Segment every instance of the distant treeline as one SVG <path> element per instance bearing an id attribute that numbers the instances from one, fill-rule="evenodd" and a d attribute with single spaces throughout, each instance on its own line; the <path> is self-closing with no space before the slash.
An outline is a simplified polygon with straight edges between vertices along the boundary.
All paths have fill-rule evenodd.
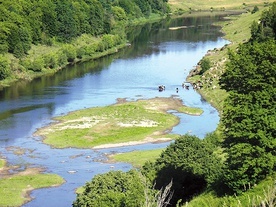
<path id="1" fill-rule="evenodd" d="M 30 80 L 36 76 L 51 72 L 54 69 L 59 69 L 80 60 L 86 60 L 99 57 L 117 51 L 117 47 L 121 47 L 126 41 L 126 35 L 125 28 L 129 25 L 155 16 L 160 17 L 165 15 L 170 11 L 166 0 L 19 0 L 0 0 L 0 81 L 6 81 L 5 86 L 10 83 L 19 79 L 26 79 Z M 39 74 L 36 72 L 43 72 Z"/>
<path id="2" fill-rule="evenodd" d="M 53 40 L 64 42 L 69 42 L 74 38 L 83 34 L 90 34 L 94 36 L 111 33 L 115 29 L 119 22 L 126 22 L 136 18 L 147 17 L 153 13 L 165 14 L 168 11 L 167 0 L 19 0 L 0 0 L 0 53 L 12 53 L 17 57 L 22 57 L 30 49 L 32 44 L 38 44 L 38 43 L 50 45 Z"/>

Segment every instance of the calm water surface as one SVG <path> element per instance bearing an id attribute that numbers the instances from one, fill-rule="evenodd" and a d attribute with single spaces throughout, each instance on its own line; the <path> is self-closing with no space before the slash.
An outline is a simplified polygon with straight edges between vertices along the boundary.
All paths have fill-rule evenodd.
<path id="1" fill-rule="evenodd" d="M 132 166 L 126 163 L 107 164 L 103 162 L 108 154 L 113 153 L 160 148 L 164 148 L 170 143 L 150 144 L 99 150 L 81 149 L 54 149 L 42 143 L 40 137 L 34 137 L 33 133 L 39 128 L 51 123 L 53 117 L 66 114 L 71 111 L 85 108 L 115 104 L 117 98 L 125 98 L 129 100 L 145 99 L 157 97 L 169 97 L 174 96 L 183 100 L 184 105 L 201 108 L 205 111 L 200 117 L 192 116 L 171 112 L 180 118 L 180 124 L 172 129 L 172 133 L 184 134 L 190 133 L 203 138 L 205 134 L 216 129 L 219 119 L 218 113 L 210 104 L 206 103 L 196 91 L 182 89 L 181 84 L 186 78 L 189 72 L 209 49 L 219 48 L 228 43 L 216 27 L 212 26 L 213 21 L 218 21 L 221 17 L 212 17 L 179 19 L 160 22 L 130 29 L 129 39 L 132 45 L 117 53 L 99 60 L 69 67 L 52 76 L 43 77 L 27 83 L 21 82 L 0 92 L 0 144 L 1 156 L 7 159 L 9 165 L 16 165 L 20 166 L 19 170 L 23 170 L 29 167 L 43 167 L 47 173 L 60 174 L 67 182 L 59 187 L 36 190 L 31 193 L 33 200 L 23 206 L 28 207 L 57 207 L 69 207 L 76 198 L 74 190 L 91 179 L 94 175 L 112 170 L 111 169 L 128 171 Z M 166 86 L 165 92 L 158 92 L 157 87 L 160 83 Z M 178 30 L 171 30 L 168 28 L 177 26 L 188 26 Z M 25 153 L 19 155 L 15 153 L 19 149 L 23 149 Z M 67 171 L 77 171 L 72 175 Z M 176 86 L 180 89 L 177 94 Z"/>

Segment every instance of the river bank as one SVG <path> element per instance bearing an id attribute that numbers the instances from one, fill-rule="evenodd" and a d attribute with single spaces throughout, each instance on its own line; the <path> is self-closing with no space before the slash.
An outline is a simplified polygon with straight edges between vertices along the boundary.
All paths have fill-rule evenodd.
<path id="1" fill-rule="evenodd" d="M 221 30 L 224 34 L 224 38 L 231 42 L 221 48 L 214 48 L 213 50 L 209 50 L 202 59 L 193 70 L 192 69 L 187 79 L 188 81 L 193 82 L 197 82 L 199 81 L 203 83 L 203 87 L 201 87 L 198 91 L 205 99 L 222 114 L 224 101 L 228 95 L 225 91 L 220 88 L 219 81 L 220 77 L 223 73 L 225 69 L 228 59 L 228 50 L 235 50 L 239 44 L 243 43 L 250 39 L 251 24 L 259 19 L 262 12 L 265 8 L 261 8 L 258 12 L 251 14 L 253 13 L 248 12 L 237 15 L 226 17 L 227 21 L 218 23 L 217 25 L 222 27 Z M 204 59 L 209 59 L 211 64 L 210 67 L 207 71 L 200 75 L 201 67 L 201 61 Z M 242 27 L 239 25 L 243 25 Z"/>

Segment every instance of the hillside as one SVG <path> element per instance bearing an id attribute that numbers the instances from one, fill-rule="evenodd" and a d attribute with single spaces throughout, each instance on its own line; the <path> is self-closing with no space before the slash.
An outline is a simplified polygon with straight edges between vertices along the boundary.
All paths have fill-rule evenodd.
<path id="1" fill-rule="evenodd" d="M 260 6 L 265 4 L 265 2 L 273 2 L 273 0 L 269 0 L 265 1 L 261 0 L 249 0 L 245 1 L 233 0 L 187 0 L 169 0 L 168 2 L 173 12 L 180 11 L 190 11 L 211 10 L 226 10 L 241 9 L 245 9 L 255 6 L 253 5 L 258 5 Z"/>

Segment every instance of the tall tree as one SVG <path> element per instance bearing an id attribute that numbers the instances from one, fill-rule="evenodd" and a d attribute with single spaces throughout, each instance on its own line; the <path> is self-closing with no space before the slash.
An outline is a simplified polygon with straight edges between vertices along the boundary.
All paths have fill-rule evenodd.
<path id="1" fill-rule="evenodd" d="M 76 37 L 78 32 L 77 31 L 76 22 L 74 18 L 74 12 L 72 2 L 69 0 L 59 0 L 55 1 L 56 6 L 57 22 L 57 29 L 56 34 L 60 39 L 61 41 L 68 42 L 73 38 Z"/>
<path id="2" fill-rule="evenodd" d="M 276 108 L 275 104 L 276 84 L 276 46 L 274 38 L 263 42 L 258 42 L 254 41 L 241 45 L 236 53 L 230 51 L 229 56 L 230 61 L 224 74 L 221 79 L 221 84 L 223 88 L 230 92 L 230 96 L 226 100 L 222 118 L 225 129 L 224 134 L 225 135 L 224 146 L 228 155 L 227 161 L 228 169 L 225 174 L 225 181 L 232 191 L 238 193 L 257 183 L 271 173 L 276 170 Z"/>
<path id="3" fill-rule="evenodd" d="M 198 137 L 190 135 L 184 135 L 176 140 L 175 142 L 168 146 L 154 164 L 147 163 L 143 168 L 143 173 L 151 179 L 154 172 L 151 168 L 155 168 L 155 177 L 152 183 L 156 183 L 156 188 L 160 189 L 172 181 L 173 181 L 172 190 L 174 193 L 171 202 L 174 206 L 180 199 L 184 202 L 190 199 L 195 195 L 206 189 L 206 187 L 215 185 L 221 175 L 222 163 L 220 159 L 213 153 L 214 147 L 208 142 L 199 139 Z"/>
<path id="4" fill-rule="evenodd" d="M 127 172 L 117 171 L 111 171 L 105 174 L 96 175 L 91 181 L 86 183 L 84 187 L 84 192 L 78 195 L 76 200 L 73 204 L 73 207 L 93 206 L 110 207 L 117 207 L 121 206 L 134 207 L 141 206 L 145 201 L 144 189 L 144 185 L 141 176 L 136 170 L 132 170 Z"/>

